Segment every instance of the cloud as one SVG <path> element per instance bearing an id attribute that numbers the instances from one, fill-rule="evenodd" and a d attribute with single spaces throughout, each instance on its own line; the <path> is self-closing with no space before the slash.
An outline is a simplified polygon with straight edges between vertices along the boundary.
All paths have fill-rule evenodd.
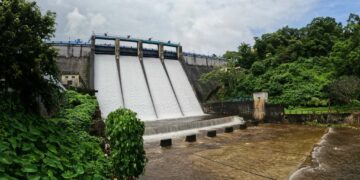
<path id="1" fill-rule="evenodd" d="M 62 39 L 66 38 L 70 35 L 72 39 L 79 38 L 87 40 L 93 32 L 101 34 L 106 32 L 110 34 L 121 35 L 132 35 L 132 37 L 145 38 L 153 37 L 153 39 L 165 41 L 180 42 L 183 46 L 184 51 L 210 54 L 214 53 L 221 54 L 228 50 L 235 50 L 241 42 L 253 43 L 253 37 L 258 32 L 270 32 L 295 21 L 306 15 L 320 1 L 318 0 L 232 0 L 223 0 L 219 1 L 211 0 L 107 0 L 100 1 L 96 0 L 87 0 L 86 2 L 79 0 L 66 1 L 57 0 L 53 1 L 45 0 L 36 0 L 39 4 L 42 10 L 51 10 L 57 12 L 57 26 L 56 39 Z"/>
<path id="2" fill-rule="evenodd" d="M 90 26 L 93 28 L 99 27 L 103 25 L 104 25 L 105 21 L 106 23 L 106 18 L 101 14 L 93 14 L 95 15 L 90 15 Z"/>
<path id="3" fill-rule="evenodd" d="M 87 25 L 83 23 L 85 23 L 87 18 L 79 12 L 78 8 L 74 8 L 74 9 L 72 12 L 68 13 L 66 17 L 67 21 L 67 25 L 66 26 L 68 30 L 68 34 L 74 35 L 77 36 L 82 36 L 81 32 L 82 32 L 81 30 L 83 26 L 85 26 Z"/>

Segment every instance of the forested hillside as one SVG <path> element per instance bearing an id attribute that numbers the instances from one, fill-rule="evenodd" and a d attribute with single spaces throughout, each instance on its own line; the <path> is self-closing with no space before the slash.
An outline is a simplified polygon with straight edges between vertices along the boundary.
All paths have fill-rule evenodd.
<path id="1" fill-rule="evenodd" d="M 224 54 L 224 57 L 230 60 L 227 67 L 216 70 L 202 77 L 203 82 L 210 79 L 219 81 L 223 86 L 218 94 L 220 98 L 227 99 L 236 99 L 250 94 L 256 91 L 268 91 L 271 103 L 280 103 L 285 105 L 298 106 L 325 106 L 329 104 L 357 104 L 360 92 L 360 47 L 360 19 L 358 15 L 354 14 L 350 14 L 347 24 L 343 25 L 330 17 L 321 17 L 313 19 L 309 24 L 302 28 L 293 28 L 286 26 L 272 33 L 264 34 L 260 37 L 255 37 L 255 42 L 253 46 L 243 43 L 238 47 L 238 51 L 229 51 Z"/>

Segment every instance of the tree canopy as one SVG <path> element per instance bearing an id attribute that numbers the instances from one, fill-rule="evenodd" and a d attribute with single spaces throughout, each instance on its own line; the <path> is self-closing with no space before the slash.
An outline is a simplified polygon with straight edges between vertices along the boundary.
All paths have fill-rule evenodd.
<path id="1" fill-rule="evenodd" d="M 36 3 L 23 0 L 2 0 L 0 3 L 0 57 L 1 64 L 0 69 L 0 79 L 5 82 L 2 91 L 8 91 L 9 88 L 18 93 L 21 98 L 22 103 L 30 110 L 35 110 L 37 99 L 42 99 L 46 106 L 54 103 L 55 98 L 51 98 L 56 95 L 54 83 L 50 81 L 57 76 L 57 67 L 54 58 L 56 52 L 47 44 L 43 41 L 52 37 L 55 30 L 55 14 L 48 11 L 43 15 Z"/>
<path id="2" fill-rule="evenodd" d="M 350 14 L 347 24 L 343 25 L 330 17 L 318 17 L 313 19 L 309 24 L 302 28 L 291 28 L 287 26 L 280 29 L 272 33 L 266 33 L 259 37 L 255 37 L 255 42 L 253 46 L 243 43 L 239 46 L 238 51 L 229 51 L 224 54 L 224 57 L 231 60 L 238 67 L 243 67 L 237 69 L 244 72 L 235 85 L 223 92 L 228 92 L 224 96 L 228 98 L 237 98 L 244 94 L 250 94 L 257 91 L 268 91 L 271 103 L 280 103 L 285 105 L 302 106 L 326 105 L 331 97 L 329 85 L 344 75 L 360 77 L 360 17 L 355 14 Z M 222 81 L 221 76 L 217 80 Z M 234 77 L 238 74 L 233 73 Z"/>

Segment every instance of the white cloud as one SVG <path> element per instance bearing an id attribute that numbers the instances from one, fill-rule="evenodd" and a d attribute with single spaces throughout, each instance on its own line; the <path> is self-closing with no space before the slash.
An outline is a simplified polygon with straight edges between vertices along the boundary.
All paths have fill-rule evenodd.
<path id="1" fill-rule="evenodd" d="M 79 12 L 78 8 L 74 8 L 74 9 L 72 12 L 68 13 L 66 17 L 67 21 L 67 25 L 66 25 L 68 32 L 69 35 L 72 36 L 83 36 L 82 31 L 83 27 L 86 26 L 86 22 L 87 18 Z"/>
<path id="2" fill-rule="evenodd" d="M 103 15 L 99 14 L 93 14 L 95 15 L 90 15 L 90 24 L 92 28 L 100 27 L 100 26 L 104 25 L 105 21 L 106 23 L 106 19 Z"/>
<path id="3" fill-rule="evenodd" d="M 88 39 L 93 31 L 101 34 L 105 32 L 118 35 L 132 35 L 132 37 L 146 38 L 151 37 L 155 39 L 166 41 L 179 42 L 183 45 L 183 49 L 186 51 L 210 54 L 214 53 L 219 54 L 223 53 L 227 50 L 235 50 L 241 42 L 252 43 L 255 32 L 269 32 L 286 25 L 303 17 L 317 4 L 319 0 L 223 0 L 219 1 L 213 0 L 107 0 L 100 1 L 96 0 L 87 0 L 86 2 L 79 0 L 66 1 L 57 0 L 61 4 L 56 4 L 46 0 L 36 0 L 40 5 L 41 9 L 49 9 L 57 12 L 57 39 L 65 38 L 70 35 L 73 39 L 77 38 Z"/>

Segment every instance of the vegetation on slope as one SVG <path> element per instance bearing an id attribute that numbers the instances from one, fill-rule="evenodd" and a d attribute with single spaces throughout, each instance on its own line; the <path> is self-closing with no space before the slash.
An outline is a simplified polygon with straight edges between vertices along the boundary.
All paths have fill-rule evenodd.
<path id="1" fill-rule="evenodd" d="M 334 18 L 328 17 L 322 17 L 316 18 L 309 24 L 302 28 L 296 28 L 284 27 L 272 33 L 265 34 L 260 37 L 255 37 L 255 42 L 253 46 L 244 43 L 239 46 L 238 51 L 228 51 L 223 56 L 231 61 L 227 67 L 223 67 L 203 76 L 201 80 L 206 81 L 211 79 L 219 81 L 223 86 L 220 94 L 223 99 L 232 99 L 241 97 L 245 95 L 249 95 L 257 91 L 267 91 L 269 94 L 270 102 L 292 106 L 326 106 L 330 104 L 346 104 L 359 99 L 360 92 L 359 88 L 353 88 L 351 93 L 343 86 L 355 86 L 360 84 L 360 16 L 351 13 L 346 25 L 336 22 Z M 341 79 L 347 79 L 347 81 L 341 81 Z M 343 83 L 341 86 L 335 83 Z"/>
<path id="2" fill-rule="evenodd" d="M 101 179 L 105 179 L 110 176 L 110 162 L 100 147 L 100 139 L 89 135 L 87 131 L 78 128 L 80 124 L 90 124 L 88 118 L 93 116 L 94 111 L 90 111 L 89 107 L 97 104 L 96 99 L 87 97 L 89 95 L 81 95 L 74 92 L 67 92 L 65 96 L 65 102 L 64 107 L 72 107 L 78 111 L 73 112 L 66 109 L 62 110 L 60 115 L 50 118 L 45 118 L 26 112 L 19 102 L 18 97 L 9 94 L 1 96 L 2 100 L 0 106 L 0 179 L 38 179 L 42 177 L 46 179 L 75 179 L 94 178 Z M 73 100 L 81 102 L 76 105 L 72 104 Z"/>

